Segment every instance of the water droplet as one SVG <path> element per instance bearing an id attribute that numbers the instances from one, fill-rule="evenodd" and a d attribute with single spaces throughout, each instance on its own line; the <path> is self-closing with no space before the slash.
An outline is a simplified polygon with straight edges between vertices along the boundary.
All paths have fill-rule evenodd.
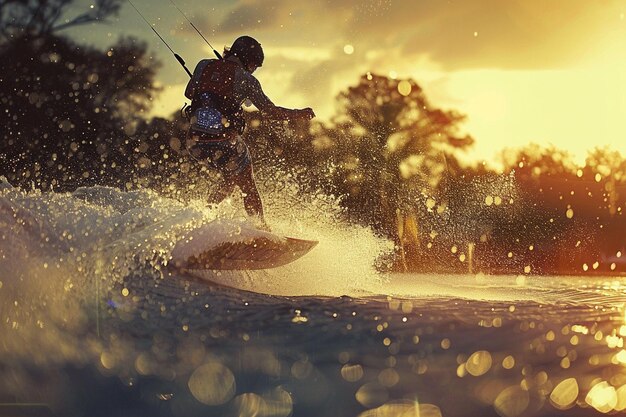
<path id="1" fill-rule="evenodd" d="M 504 389 L 496 398 L 493 404 L 498 414 L 504 417 L 516 417 L 522 414 L 528 407 L 530 400 L 529 394 L 527 390 L 522 389 L 518 384 Z"/>
<path id="2" fill-rule="evenodd" d="M 347 381 L 351 382 L 355 382 L 359 380 L 363 377 L 363 370 L 362 366 L 358 364 L 354 365 L 347 364 L 342 367 L 341 372 L 342 377 Z"/>
<path id="3" fill-rule="evenodd" d="M 117 362 L 115 357 L 112 353 L 107 351 L 103 351 L 100 356 L 100 360 L 103 367 L 107 369 L 111 369 L 115 367 Z"/>
<path id="4" fill-rule="evenodd" d="M 338 359 L 340 363 L 345 364 L 350 360 L 350 355 L 349 353 L 344 351 L 339 353 Z"/>
<path id="5" fill-rule="evenodd" d="M 254 393 L 245 393 L 236 397 L 233 402 L 234 403 L 234 407 L 237 412 L 234 414 L 244 417 L 251 417 L 255 416 L 264 415 L 263 411 L 265 411 L 266 405 L 265 400 L 260 396 Z"/>
<path id="6" fill-rule="evenodd" d="M 623 349 L 615 355 L 615 358 L 619 363 L 626 364 L 626 350 Z"/>
<path id="7" fill-rule="evenodd" d="M 616 393 L 617 397 L 617 403 L 615 407 L 613 408 L 617 411 L 623 411 L 626 407 L 626 385 L 622 385 L 621 387 L 617 389 Z"/>
<path id="8" fill-rule="evenodd" d="M 289 393 L 280 387 L 278 387 L 261 397 L 265 403 L 265 406 L 260 415 L 275 417 L 286 417 L 292 414 L 293 408 L 293 401 Z"/>
<path id="9" fill-rule="evenodd" d="M 607 413 L 613 410 L 617 405 L 617 394 L 615 388 L 609 385 L 605 380 L 592 387 L 585 398 L 585 402 L 593 407 L 601 413 Z"/>
<path id="10" fill-rule="evenodd" d="M 468 372 L 469 373 L 474 376 L 479 376 L 484 374 L 490 370 L 492 363 L 492 359 L 491 354 L 487 351 L 482 350 L 475 352 L 470 356 L 465 365 Z"/>
<path id="11" fill-rule="evenodd" d="M 505 357 L 502 363 L 503 368 L 508 369 L 512 369 L 515 365 L 515 360 L 513 356 L 509 355 L 510 356 Z"/>
<path id="12" fill-rule="evenodd" d="M 450 348 L 451 344 L 451 343 L 450 339 L 446 338 L 441 341 L 441 345 L 442 349 L 446 350 Z"/>
<path id="13" fill-rule="evenodd" d="M 235 378 L 232 372 L 226 367 L 218 362 L 211 362 L 203 365 L 196 369 L 190 377 L 188 383 L 188 387 L 195 398 L 200 402 L 207 405 L 218 405 L 223 404 L 230 400 L 235 394 Z"/>
<path id="14" fill-rule="evenodd" d="M 391 368 L 387 368 L 380 372 L 378 377 L 378 381 L 384 386 L 390 388 L 394 386 L 398 383 L 400 379 L 399 375 L 395 369 Z"/>
<path id="15" fill-rule="evenodd" d="M 388 393 L 386 388 L 375 382 L 371 382 L 365 384 L 359 388 L 355 394 L 355 397 L 358 402 L 365 407 L 371 408 L 379 405 L 387 401 L 388 397 Z"/>
<path id="16" fill-rule="evenodd" d="M 406 80 L 403 80 L 399 82 L 397 87 L 398 91 L 401 95 L 406 97 L 407 96 L 411 93 L 412 89 L 410 82 Z M 434 206 L 434 201 L 430 199 L 429 200 L 429 201 L 433 201 L 433 208 Z"/>

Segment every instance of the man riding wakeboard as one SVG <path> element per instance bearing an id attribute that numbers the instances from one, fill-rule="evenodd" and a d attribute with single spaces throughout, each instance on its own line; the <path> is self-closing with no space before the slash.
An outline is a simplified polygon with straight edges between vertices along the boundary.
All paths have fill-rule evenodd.
<path id="1" fill-rule="evenodd" d="M 191 123 L 189 134 L 194 143 L 189 149 L 192 157 L 198 160 L 206 161 L 210 167 L 217 169 L 222 174 L 223 183 L 213 202 L 218 203 L 230 196 L 236 185 L 241 190 L 247 215 L 258 217 L 262 226 L 266 228 L 262 202 L 254 178 L 250 152 L 242 137 L 245 127 L 242 105 L 244 101 L 249 100 L 258 108 L 263 117 L 275 120 L 310 119 L 316 116 L 311 108 L 291 109 L 276 106 L 264 93 L 258 80 L 252 75 L 256 69 L 262 66 L 264 59 L 264 52 L 259 42 L 250 36 L 241 36 L 235 40 L 230 49 L 225 49 L 223 59 L 204 59 L 198 63 L 185 91 L 185 96 L 193 101 L 190 107 Z"/>

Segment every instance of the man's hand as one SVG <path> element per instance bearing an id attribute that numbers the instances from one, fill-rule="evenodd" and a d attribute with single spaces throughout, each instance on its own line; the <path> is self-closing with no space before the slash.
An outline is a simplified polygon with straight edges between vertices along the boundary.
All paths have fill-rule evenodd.
<path id="1" fill-rule="evenodd" d="M 315 117 L 315 113 L 311 108 L 297 109 L 291 109 L 276 106 L 262 110 L 263 115 L 268 118 L 274 120 L 291 120 L 295 121 L 302 120 L 310 120 Z"/>
<path id="2" fill-rule="evenodd" d="M 308 107 L 300 110 L 299 111 L 299 116 L 304 119 L 310 120 L 314 118 L 315 117 L 315 113 L 314 112 L 311 108 Z"/>

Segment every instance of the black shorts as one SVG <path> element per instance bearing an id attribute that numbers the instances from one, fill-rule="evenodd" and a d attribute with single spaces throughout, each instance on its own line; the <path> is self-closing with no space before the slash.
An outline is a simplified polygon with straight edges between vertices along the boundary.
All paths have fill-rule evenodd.
<path id="1" fill-rule="evenodd" d="M 205 162 L 211 167 L 219 171 L 225 176 L 231 176 L 240 174 L 251 165 L 251 158 L 249 150 L 247 146 L 240 135 L 233 135 L 232 137 L 221 140 L 199 140 L 189 148 L 190 155 L 196 160 Z"/>

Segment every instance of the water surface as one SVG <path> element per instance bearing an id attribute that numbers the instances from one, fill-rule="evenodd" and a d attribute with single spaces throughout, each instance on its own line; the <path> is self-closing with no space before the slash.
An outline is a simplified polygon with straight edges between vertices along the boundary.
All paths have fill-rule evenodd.
<path id="1" fill-rule="evenodd" d="M 626 365 L 624 305 L 626 278 L 410 274 L 379 274 L 372 266 L 388 244 L 363 228 L 341 225 L 316 213 L 299 217 L 279 216 L 272 220 L 277 227 L 320 240 L 320 246 L 303 259 L 285 267 L 267 271 L 216 273 L 215 279 L 238 288 L 229 288 L 179 273 L 165 265 L 172 243 L 188 230 L 223 215 L 144 192 L 127 193 L 96 187 L 69 194 L 22 193 L 4 184 L 0 204 L 0 415 L 103 416 L 509 416 L 598 415 L 626 410 Z"/>

